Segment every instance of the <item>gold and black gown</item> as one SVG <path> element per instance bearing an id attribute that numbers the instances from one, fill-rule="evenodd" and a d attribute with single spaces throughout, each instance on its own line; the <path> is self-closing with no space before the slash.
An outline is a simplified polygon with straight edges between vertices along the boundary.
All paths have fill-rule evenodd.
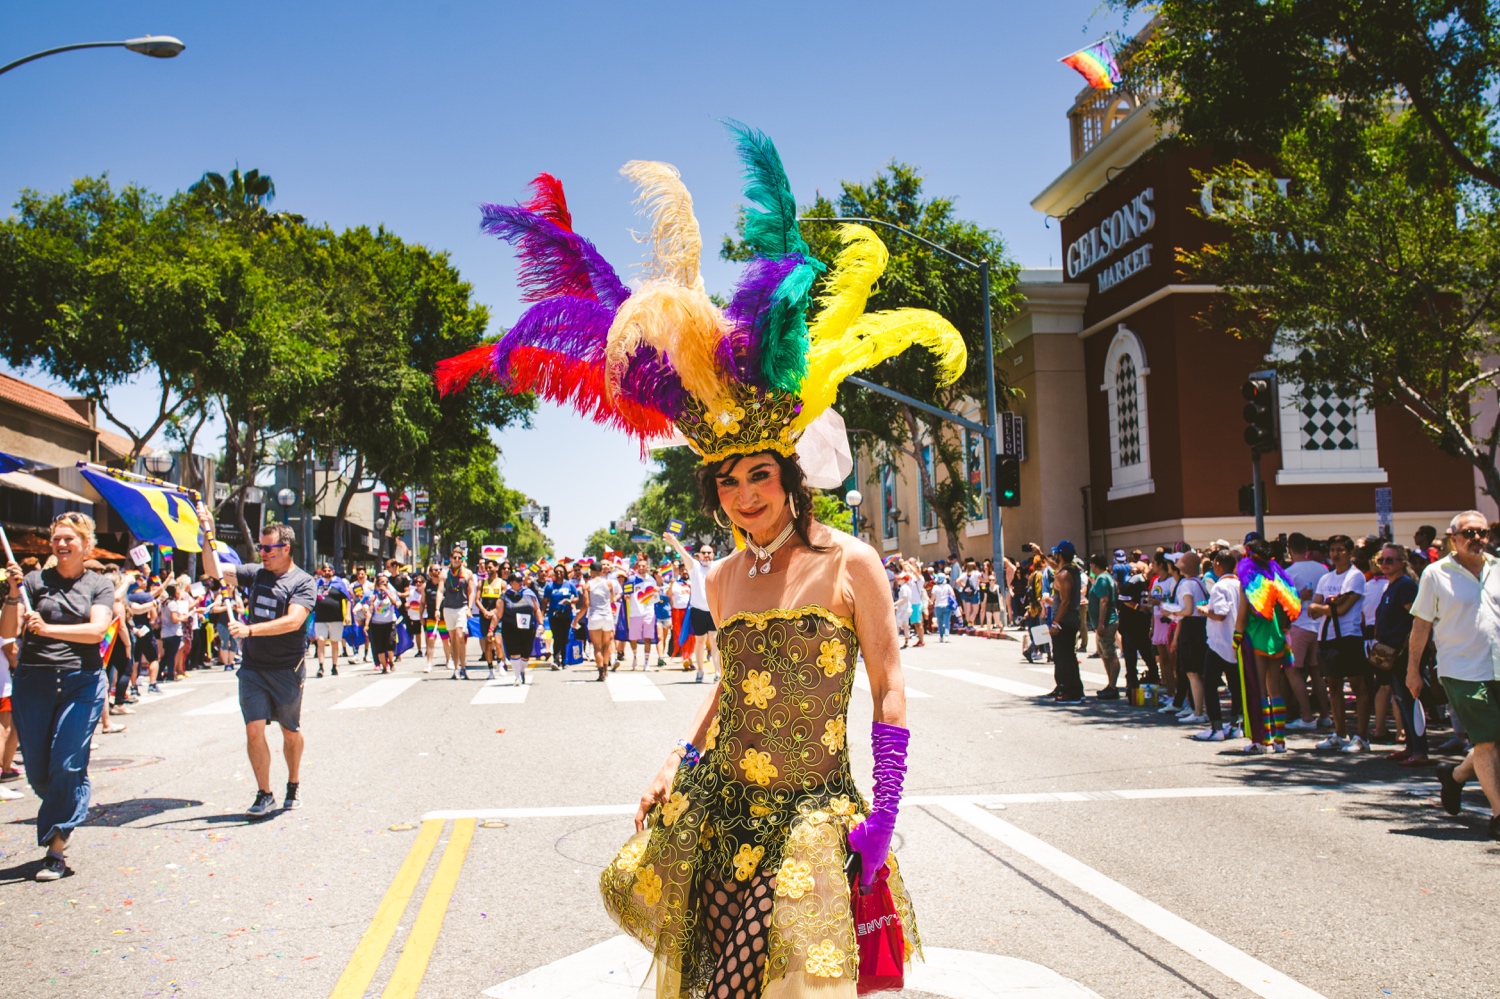
<path id="1" fill-rule="evenodd" d="M 749 581 L 743 552 L 716 566 L 708 587 L 719 608 L 754 606 L 782 598 L 791 607 L 733 611 L 721 621 L 718 631 L 723 672 L 719 704 L 707 734 L 700 764 L 679 769 L 668 801 L 652 810 L 645 830 L 628 841 L 601 876 L 601 895 L 611 916 L 655 955 L 654 975 L 642 990 L 661 999 L 725 999 L 854 996 L 859 971 L 846 869 L 848 828 L 862 820 L 869 809 L 849 770 L 847 716 L 858 651 L 853 604 L 843 572 L 843 555 L 853 540 L 827 538 L 825 554 L 801 550 L 786 573 Z M 892 853 L 889 884 L 906 933 L 908 959 L 921 951 L 912 908 Z M 890 616 L 889 606 L 872 610 Z"/>

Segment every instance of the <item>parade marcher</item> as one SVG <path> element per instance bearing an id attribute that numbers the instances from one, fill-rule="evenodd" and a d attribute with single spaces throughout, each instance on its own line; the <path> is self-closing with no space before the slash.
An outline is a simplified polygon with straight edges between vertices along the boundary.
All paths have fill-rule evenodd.
<path id="1" fill-rule="evenodd" d="M 6 782 L 18 780 L 20 775 L 14 768 L 13 763 L 18 741 L 14 726 L 12 706 L 14 661 L 17 655 L 17 643 L 15 638 L 0 638 L 0 800 L 17 800 L 25 796 L 20 792 L 2 785 Z"/>
<path id="2" fill-rule="evenodd" d="M 1080 611 L 1082 590 L 1081 575 L 1075 564 L 1076 550 L 1071 542 L 1063 540 L 1051 550 L 1057 562 L 1053 584 L 1054 616 L 1049 629 L 1053 639 L 1054 676 L 1056 688 L 1054 699 L 1059 704 L 1081 704 L 1084 694 L 1077 654 L 1077 635 L 1082 623 Z"/>
<path id="3" fill-rule="evenodd" d="M 725 320 L 698 279 L 698 229 L 675 167 L 636 160 L 625 171 L 651 190 L 656 254 L 649 279 L 626 299 L 617 277 L 590 248 L 586 304 L 549 325 L 547 351 L 521 351 L 541 325 L 518 321 L 496 343 L 439 364 L 440 389 L 486 371 L 506 386 L 572 401 L 646 441 L 674 425 L 704 462 L 698 476 L 703 509 L 745 546 L 712 568 L 703 595 L 720 637 L 721 677 L 640 801 L 636 834 L 605 869 L 600 885 L 606 909 L 621 927 L 654 952 L 650 988 L 657 998 L 758 999 L 763 996 L 854 999 L 861 975 L 851 889 L 863 903 L 884 880 L 882 924 L 903 932 L 892 963 L 920 954 L 920 940 L 899 870 L 889 851 L 905 779 L 907 738 L 904 685 L 884 569 L 868 544 L 814 522 L 812 489 L 837 487 L 850 470 L 847 436 L 830 406 L 843 379 L 919 343 L 937 355 L 940 385 L 959 376 L 967 358 L 959 332 L 935 313 L 907 309 L 862 316 L 868 295 L 889 256 L 869 227 L 843 225 L 844 248 L 820 286 L 828 289 L 811 324 L 804 321 L 818 267 L 798 232 L 794 198 L 774 148 L 762 134 L 733 123 L 751 180 L 743 228 L 755 256 Z M 873 703 L 874 804 L 866 805 L 849 768 L 847 714 L 861 652 Z M 514 230 L 532 279 L 573 265 L 576 243 L 544 255 L 519 237 L 551 222 L 530 208 L 516 209 L 489 229 L 501 237 Z M 563 295 L 531 306 L 552 316 Z"/>
<path id="4" fill-rule="evenodd" d="M 494 666 L 496 658 L 507 658 L 501 639 L 500 629 L 502 615 L 500 606 L 501 598 L 507 583 L 501 576 L 498 562 L 482 562 L 479 574 L 478 608 L 481 619 L 481 649 L 483 658 L 489 670 L 489 679 L 494 679 Z"/>
<path id="5" fill-rule="evenodd" d="M 317 585 L 313 577 L 294 564 L 292 550 L 296 533 L 289 524 L 268 524 L 262 529 L 258 545 L 259 564 L 233 564 L 229 582 L 249 590 L 249 622 L 231 620 L 230 630 L 243 644 L 242 664 L 238 674 L 240 708 L 246 729 L 248 755 L 257 783 L 257 796 L 245 813 L 251 818 L 264 818 L 276 805 L 270 783 L 271 755 L 265 732 L 268 723 L 275 720 L 282 729 L 282 749 L 289 774 L 282 809 L 299 809 L 300 764 L 305 744 L 300 721 L 305 676 L 305 625 L 317 601 Z M 204 545 L 203 557 L 207 574 L 223 581 L 223 568 L 212 545 Z M 205 530 L 211 534 L 214 525 L 206 509 L 200 506 L 198 513 Z"/>
<path id="6" fill-rule="evenodd" d="M 677 550 L 685 568 L 690 593 L 687 612 L 688 627 L 691 633 L 692 653 L 697 682 L 704 682 L 705 663 L 716 663 L 717 651 L 715 647 L 716 623 L 708 605 L 706 575 L 715 563 L 713 545 L 703 542 L 694 555 L 690 555 L 674 535 L 665 535 L 665 539 Z"/>
<path id="7" fill-rule="evenodd" d="M 0 636 L 19 639 L 20 649 L 11 698 L 13 723 L 17 731 L 28 782 L 40 800 L 36 824 L 38 845 L 47 848 L 46 856 L 34 876 L 37 881 L 55 881 L 67 873 L 65 854 L 73 830 L 87 818 L 91 789 L 88 771 L 92 735 L 105 709 L 108 688 L 100 644 L 114 617 L 114 587 L 102 576 L 83 567 L 95 544 L 94 519 L 82 513 L 65 512 L 54 519 L 49 534 L 55 566 L 26 573 L 13 561 L 6 564 L 9 587 L 0 614 Z"/>
<path id="8" fill-rule="evenodd" d="M 369 643 L 375 659 L 375 667 L 378 672 L 385 673 L 394 671 L 395 629 L 403 609 L 400 595 L 390 583 L 387 572 L 380 572 L 371 591 L 366 594 L 365 601 L 368 612 L 368 631 Z"/>
<path id="9" fill-rule="evenodd" d="M 1246 555 L 1236 564 L 1235 573 L 1240 583 L 1241 595 L 1234 634 L 1243 666 L 1245 731 L 1250 737 L 1245 753 L 1286 752 L 1283 661 L 1289 653 L 1288 630 L 1304 610 L 1295 584 L 1272 556 L 1270 547 L 1258 533 L 1252 533 L 1245 540 Z"/>
<path id="10" fill-rule="evenodd" d="M 548 626 L 552 634 L 553 670 L 566 669 L 566 648 L 571 636 L 579 590 L 570 580 L 568 571 L 564 565 L 558 565 L 553 570 L 553 579 L 545 586 L 542 597 L 546 604 Z"/>
<path id="11" fill-rule="evenodd" d="M 615 603 L 620 598 L 619 587 L 604 564 L 597 562 L 589 567 L 589 579 L 585 588 L 586 602 L 584 607 L 580 608 L 580 616 L 584 615 L 600 683 L 605 681 L 609 671 L 616 619 Z"/>
<path id="12" fill-rule="evenodd" d="M 436 597 L 447 633 L 444 639 L 445 650 L 449 663 L 453 667 L 452 679 L 468 679 L 466 669 L 467 646 L 469 637 L 468 622 L 475 606 L 477 589 L 475 576 L 464 562 L 465 554 L 462 548 L 454 547 L 450 554 L 450 566 L 440 575 Z"/>
<path id="13" fill-rule="evenodd" d="M 315 653 L 318 666 L 316 677 L 324 677 L 324 651 L 326 646 L 330 655 L 332 676 L 338 676 L 338 656 L 343 640 L 343 629 L 348 618 L 352 595 L 345 580 L 335 575 L 332 565 L 326 561 L 319 567 L 317 579 L 317 600 L 314 612 L 314 631 Z"/>
<path id="14" fill-rule="evenodd" d="M 525 585 L 523 575 L 513 572 L 509 579 L 509 588 L 503 592 L 501 600 L 502 621 L 501 634 L 505 657 L 512 672 L 512 684 L 525 684 L 527 666 L 533 651 L 542 611 L 540 602 L 534 591 Z"/>

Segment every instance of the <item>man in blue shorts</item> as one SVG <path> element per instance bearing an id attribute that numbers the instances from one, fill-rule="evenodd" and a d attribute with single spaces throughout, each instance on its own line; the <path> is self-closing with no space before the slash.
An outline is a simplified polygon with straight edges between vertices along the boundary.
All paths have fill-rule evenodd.
<path id="1" fill-rule="evenodd" d="M 249 591 L 247 622 L 232 618 L 229 627 L 232 635 L 243 642 L 242 666 L 238 674 L 240 707 L 246 727 L 248 757 L 257 781 L 257 796 L 245 814 L 253 818 L 266 817 L 276 806 L 270 786 L 270 752 L 265 733 L 267 722 L 276 721 L 281 727 L 288 778 L 282 809 L 299 809 L 299 773 L 304 741 L 300 728 L 300 713 L 305 675 L 305 623 L 317 600 L 317 587 L 313 577 L 293 564 L 294 528 L 283 523 L 264 526 L 257 547 L 261 561 L 258 565 L 234 565 L 231 580 Z M 207 574 L 222 580 L 222 569 L 212 545 L 206 545 L 203 554 Z M 200 506 L 199 515 L 206 531 L 212 533 L 213 525 L 207 511 Z"/>

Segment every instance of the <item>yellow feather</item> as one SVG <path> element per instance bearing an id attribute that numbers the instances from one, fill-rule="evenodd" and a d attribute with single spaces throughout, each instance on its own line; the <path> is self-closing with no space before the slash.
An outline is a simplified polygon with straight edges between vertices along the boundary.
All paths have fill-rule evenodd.
<path id="1" fill-rule="evenodd" d="M 648 237 L 637 239 L 652 244 L 651 258 L 645 265 L 648 279 L 665 280 L 701 292 L 705 289 L 699 272 L 702 243 L 699 226 L 693 211 L 692 197 L 682 182 L 677 168 L 665 162 L 633 160 L 623 166 L 620 172 L 635 183 L 638 189 L 637 203 L 643 205 L 652 222 L 652 230 Z"/>
<path id="2" fill-rule="evenodd" d="M 837 339 L 842 336 L 853 321 L 864 313 L 869 294 L 888 264 L 888 253 L 884 244 L 870 228 L 857 224 L 845 224 L 839 227 L 844 244 L 836 258 L 824 286 L 825 292 L 817 298 L 821 309 L 809 329 L 810 347 L 815 348 L 820 341 Z"/>
<path id="3" fill-rule="evenodd" d="M 704 292 L 662 280 L 644 282 L 619 308 L 609 330 L 606 349 L 606 387 L 611 396 L 618 391 L 632 354 L 644 343 L 666 354 L 686 389 L 699 399 L 711 414 L 722 412 L 732 403 L 719 371 L 716 356 L 724 325 L 720 312 Z"/>
<path id="4" fill-rule="evenodd" d="M 967 361 L 967 352 L 962 337 L 954 326 L 937 313 L 922 309 L 900 309 L 861 315 L 850 323 L 840 336 L 825 338 L 809 350 L 808 371 L 800 392 L 803 408 L 793 426 L 802 430 L 834 402 L 839 384 L 847 377 L 897 355 L 913 345 L 924 346 L 936 356 L 939 384 L 952 383 L 963 371 Z"/>

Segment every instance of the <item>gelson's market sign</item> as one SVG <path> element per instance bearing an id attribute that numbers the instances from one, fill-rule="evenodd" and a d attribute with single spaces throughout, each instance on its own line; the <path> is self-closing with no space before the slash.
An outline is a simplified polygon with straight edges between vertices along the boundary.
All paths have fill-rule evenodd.
<path id="1" fill-rule="evenodd" d="M 1065 261 L 1068 278 L 1075 278 L 1102 264 L 1096 278 L 1097 290 L 1102 293 L 1150 265 L 1152 246 L 1150 242 L 1139 243 L 1140 239 L 1155 226 L 1156 214 L 1152 206 L 1154 189 L 1148 187 L 1072 243 L 1067 249 Z"/>

